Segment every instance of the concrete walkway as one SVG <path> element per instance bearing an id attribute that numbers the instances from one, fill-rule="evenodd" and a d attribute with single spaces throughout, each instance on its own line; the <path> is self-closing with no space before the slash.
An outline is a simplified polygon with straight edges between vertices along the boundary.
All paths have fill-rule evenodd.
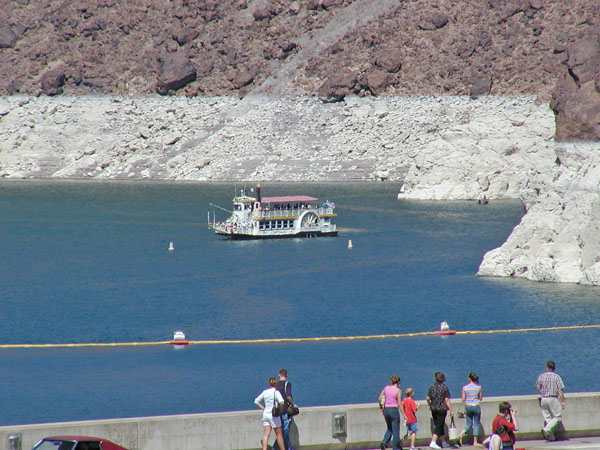
<path id="1" fill-rule="evenodd" d="M 590 437 L 586 438 L 572 438 L 568 440 L 548 442 L 544 440 L 517 440 L 515 447 L 515 449 L 528 449 L 543 450 L 600 450 L 600 437 Z M 464 445 L 461 447 L 455 446 L 454 449 L 477 450 L 487 450 L 487 447 L 477 447 L 468 445 Z M 432 450 L 427 446 L 418 446 L 416 447 L 421 450 Z M 402 447 L 406 450 L 408 446 Z M 376 450 L 380 449 L 372 449 Z"/>
<path id="2" fill-rule="evenodd" d="M 542 450 L 570 450 L 570 449 L 589 450 L 593 449 L 596 450 L 600 449 L 600 437 L 593 437 L 589 438 L 572 438 L 568 440 L 548 442 L 544 440 L 517 440 L 515 447 L 517 450 L 522 448 L 527 450 L 531 449 Z M 458 448 L 461 448 L 470 450 L 478 449 L 483 450 L 488 448 L 486 447 L 463 446 Z M 428 447 L 420 447 L 425 450 L 430 448 Z"/>
<path id="3" fill-rule="evenodd" d="M 548 442 L 544 440 L 517 441 L 515 447 L 518 448 L 545 450 L 565 450 L 572 449 L 589 450 L 593 449 L 597 450 L 600 449 L 600 437 L 591 437 L 589 438 L 574 438 L 564 441 L 558 441 Z M 476 447 L 464 447 L 470 449 Z"/>

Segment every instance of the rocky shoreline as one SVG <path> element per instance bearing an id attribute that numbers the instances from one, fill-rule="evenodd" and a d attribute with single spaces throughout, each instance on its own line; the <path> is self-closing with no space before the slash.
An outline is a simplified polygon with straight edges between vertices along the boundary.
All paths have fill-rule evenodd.
<path id="1" fill-rule="evenodd" d="M 216 181 L 404 181 L 400 199 L 489 199 L 522 198 L 528 212 L 503 246 L 485 255 L 478 275 L 523 277 L 532 280 L 600 285 L 600 245 L 598 241 L 599 187 L 598 143 L 556 143 L 554 116 L 548 105 L 530 96 L 495 96 L 347 97 L 340 103 L 322 103 L 315 97 L 292 97 L 250 95 L 240 99 L 235 97 L 87 96 L 64 96 L 51 97 L 9 96 L 0 98 L 0 178 L 138 179 Z"/>
<path id="2" fill-rule="evenodd" d="M 577 283 L 587 285 L 600 285 L 600 189 L 600 158 L 598 154 L 598 144 L 586 143 L 562 144 L 555 145 L 556 167 L 548 172 L 537 171 L 528 176 L 521 190 L 521 196 L 528 211 L 502 246 L 486 253 L 477 274 L 484 276 L 505 276 L 518 277 L 536 281 Z"/>

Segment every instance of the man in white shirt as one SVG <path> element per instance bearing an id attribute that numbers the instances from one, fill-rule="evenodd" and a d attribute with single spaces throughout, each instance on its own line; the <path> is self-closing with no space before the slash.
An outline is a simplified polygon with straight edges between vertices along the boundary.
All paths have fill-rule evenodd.
<path id="1" fill-rule="evenodd" d="M 546 371 L 539 376 L 536 382 L 537 389 L 541 396 L 540 405 L 546 426 L 541 430 L 544 437 L 547 441 L 555 440 L 554 430 L 558 424 L 562 419 L 562 410 L 565 406 L 564 393 L 564 384 L 560 376 L 554 373 L 555 365 L 553 361 L 546 362 Z"/>

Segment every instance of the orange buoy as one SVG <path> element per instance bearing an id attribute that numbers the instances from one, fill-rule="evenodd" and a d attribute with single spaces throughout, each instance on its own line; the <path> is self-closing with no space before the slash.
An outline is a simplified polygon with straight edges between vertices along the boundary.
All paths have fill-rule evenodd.
<path id="1" fill-rule="evenodd" d="M 443 331 L 435 331 L 434 334 L 437 335 L 454 335 L 457 333 L 456 330 L 445 330 Z"/>

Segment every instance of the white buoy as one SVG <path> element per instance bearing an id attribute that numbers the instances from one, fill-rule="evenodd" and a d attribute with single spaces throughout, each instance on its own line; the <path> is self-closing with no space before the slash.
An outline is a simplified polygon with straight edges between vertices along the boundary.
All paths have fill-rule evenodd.
<path id="1" fill-rule="evenodd" d="M 349 240 L 348 243 L 348 248 L 351 249 L 353 248 L 353 245 L 352 240 Z"/>
<path id="2" fill-rule="evenodd" d="M 174 249 L 174 244 L 175 243 L 171 242 L 170 241 L 168 249 L 169 251 L 173 251 Z"/>
<path id="3" fill-rule="evenodd" d="M 185 340 L 186 338 L 186 337 L 183 331 L 179 330 L 178 330 L 174 332 L 173 340 L 177 341 L 178 340 Z"/>

